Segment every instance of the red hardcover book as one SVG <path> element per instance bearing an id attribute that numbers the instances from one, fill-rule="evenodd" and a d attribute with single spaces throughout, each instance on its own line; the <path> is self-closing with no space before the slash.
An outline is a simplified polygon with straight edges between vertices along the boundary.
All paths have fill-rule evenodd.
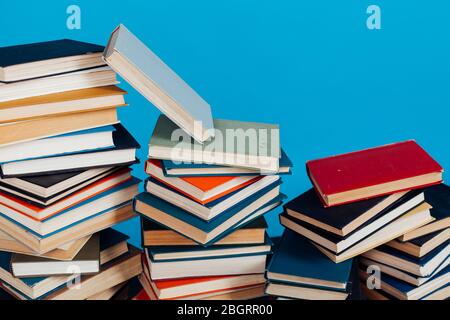
<path id="1" fill-rule="evenodd" d="M 316 190 L 326 207 L 352 202 L 411 189 L 419 188 L 441 183 L 443 170 L 441 166 L 421 147 L 414 140 L 402 142 L 364 150 L 307 162 L 307 168 L 308 174 Z"/>

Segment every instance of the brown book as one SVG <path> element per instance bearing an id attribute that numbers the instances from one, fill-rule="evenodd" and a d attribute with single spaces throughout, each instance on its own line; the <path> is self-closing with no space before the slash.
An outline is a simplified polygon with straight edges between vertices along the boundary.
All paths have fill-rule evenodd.
<path id="1" fill-rule="evenodd" d="M 195 246 L 200 244 L 170 229 L 164 227 L 145 218 L 141 218 L 143 237 L 142 242 L 144 247 L 157 246 Z M 264 217 L 260 217 L 251 223 L 231 233 L 214 244 L 215 245 L 228 245 L 261 244 L 265 243 L 265 236 L 266 228 L 268 227 Z"/>
<path id="2" fill-rule="evenodd" d="M 35 118 L 44 117 L 61 114 L 67 114 L 97 110 L 121 106 L 126 106 L 124 96 L 127 92 L 115 86 L 107 86 L 103 87 L 84 89 L 33 97 L 0 103 L 0 123 L 28 120 Z"/>
<path id="3" fill-rule="evenodd" d="M 71 242 L 66 245 L 62 246 L 51 251 L 45 254 L 40 254 L 35 252 L 20 242 L 11 237 L 5 233 L 0 230 L 0 251 L 22 254 L 33 256 L 39 256 L 45 258 L 62 261 L 71 261 L 78 253 L 83 247 L 90 238 L 91 236 L 89 235 Z"/>
<path id="4" fill-rule="evenodd" d="M 12 237 L 21 242 L 35 252 L 40 254 L 44 254 L 61 246 L 72 241 L 82 238 L 105 229 L 132 218 L 136 217 L 131 205 L 126 205 L 126 206 L 112 210 L 57 233 L 46 238 L 38 238 L 18 225 L 5 218 L 0 216 L 0 229 Z"/>
<path id="5" fill-rule="evenodd" d="M 72 114 L 41 118 L 33 120 L 10 123 L 0 125 L 0 146 L 8 145 L 62 134 L 108 125 L 119 123 L 116 108 L 108 109 Z"/>

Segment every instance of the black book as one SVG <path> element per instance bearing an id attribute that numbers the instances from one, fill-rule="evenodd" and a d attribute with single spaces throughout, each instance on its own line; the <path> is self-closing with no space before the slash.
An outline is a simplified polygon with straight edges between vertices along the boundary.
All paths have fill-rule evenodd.
<path id="1" fill-rule="evenodd" d="M 117 173 L 127 167 L 118 167 L 109 167 L 92 169 L 80 171 L 62 173 L 50 175 L 27 177 L 8 179 L 0 179 L 0 187 L 1 193 L 20 199 L 35 206 L 42 207 L 48 206 L 56 202 L 64 199 L 70 196 L 74 193 L 106 177 Z"/>
<path id="2" fill-rule="evenodd" d="M 420 258 L 426 255 L 437 247 L 450 239 L 450 228 L 446 228 L 448 229 L 441 230 L 419 237 L 406 242 L 401 241 L 397 239 L 387 243 L 387 245 L 398 250 L 406 253 L 414 257 Z"/>

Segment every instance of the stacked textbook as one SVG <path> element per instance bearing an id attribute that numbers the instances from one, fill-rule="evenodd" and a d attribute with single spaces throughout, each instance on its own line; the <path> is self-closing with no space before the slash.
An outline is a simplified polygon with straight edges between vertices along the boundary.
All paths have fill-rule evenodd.
<path id="1" fill-rule="evenodd" d="M 318 293 L 322 298 L 327 296 L 317 292 L 311 293 L 311 286 L 317 291 L 343 291 L 341 298 L 346 298 L 345 294 L 349 294 L 348 275 L 349 261 L 362 254 L 367 265 L 367 258 L 391 266 L 400 266 L 398 255 L 394 258 L 394 251 L 405 253 L 410 250 L 416 254 L 423 254 L 434 249 L 439 258 L 435 263 L 440 264 L 447 258 L 448 252 L 444 244 L 448 237 L 437 230 L 448 227 L 448 220 L 439 222 L 439 227 L 433 225 L 434 218 L 430 208 L 440 202 L 427 200 L 441 187 L 443 169 L 414 140 L 398 143 L 308 162 L 307 170 L 314 187 L 286 204 L 284 212 L 280 217 L 282 225 L 309 241 L 308 245 L 314 248 L 335 263 L 334 267 L 315 269 L 313 275 L 303 268 L 289 268 L 287 264 L 275 264 L 278 260 L 314 262 L 318 257 L 305 249 L 297 252 L 288 251 L 289 245 L 281 246 L 268 270 L 269 285 L 267 293 L 292 298 L 315 298 Z M 432 241 L 420 252 L 420 245 L 417 241 L 415 249 L 412 244 L 402 242 L 417 236 L 422 236 L 428 232 L 438 232 L 427 240 L 422 238 L 423 244 Z M 444 265 L 440 265 L 431 276 L 440 279 L 435 282 L 436 286 L 448 284 L 448 278 L 441 278 L 442 274 L 447 272 Z M 336 279 L 331 276 L 335 274 L 342 276 L 339 281 L 340 287 L 336 287 Z M 343 265 L 347 265 L 346 273 L 339 272 Z M 416 273 L 421 267 L 420 262 L 416 267 Z M 290 239 L 283 242 L 296 242 Z"/>
<path id="2" fill-rule="evenodd" d="M 116 86 L 116 73 L 103 62 L 103 46 L 69 40 L 48 42 L 0 48 L 0 280 L 4 289 L 21 299 L 86 299 L 112 289 L 140 273 L 140 251 L 128 247 L 126 237 L 108 228 L 135 216 L 130 205 L 138 190 L 139 180 L 132 176 L 130 166 L 136 162 L 136 151 L 139 145 L 118 119 L 117 109 L 126 105 L 124 99 L 125 92 Z M 70 290 L 70 282 L 80 282 L 81 290 Z"/>
<path id="3" fill-rule="evenodd" d="M 267 226 L 263 215 L 281 204 L 283 196 L 280 192 L 280 174 L 290 172 L 291 163 L 280 147 L 279 126 L 269 124 L 213 119 L 209 104 L 201 97 L 132 33 L 122 25 L 113 32 L 103 59 L 117 72 L 163 113 L 157 121 L 149 146 L 149 158 L 144 168 L 149 177 L 145 183 L 145 192 L 135 198 L 134 211 L 141 216 L 144 253 L 142 260 L 144 271 L 140 278 L 145 291 L 138 299 L 248 299 L 264 296 L 266 261 L 272 245 L 266 233 Z"/>

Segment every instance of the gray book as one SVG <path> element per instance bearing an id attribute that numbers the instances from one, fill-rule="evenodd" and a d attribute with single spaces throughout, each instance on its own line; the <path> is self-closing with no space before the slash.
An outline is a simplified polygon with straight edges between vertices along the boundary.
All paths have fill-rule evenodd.
<path id="1" fill-rule="evenodd" d="M 95 234 L 91 238 L 75 257 L 72 261 L 61 261 L 35 256 L 31 256 L 20 254 L 13 254 L 11 261 L 11 270 L 14 276 L 19 278 L 40 277 L 59 275 L 86 274 L 91 274 L 98 273 L 100 269 L 100 239 L 99 234 Z"/>
<path id="2" fill-rule="evenodd" d="M 203 142 L 214 135 L 212 114 L 210 105 L 201 97 L 153 52 L 124 26 L 120 25 L 112 34 L 104 54 L 104 60 L 108 64 L 139 92 L 181 128 L 199 142 Z"/>
<path id="3" fill-rule="evenodd" d="M 166 116 L 161 115 L 155 127 L 149 146 L 149 157 L 158 159 L 169 160 L 176 162 L 188 162 L 230 166 L 248 168 L 270 173 L 278 173 L 279 169 L 279 162 L 281 154 L 279 130 L 279 126 L 271 124 L 214 119 L 214 125 L 216 132 L 215 138 L 201 144 L 180 134 L 174 134 L 177 128 L 175 124 L 169 120 Z"/>

